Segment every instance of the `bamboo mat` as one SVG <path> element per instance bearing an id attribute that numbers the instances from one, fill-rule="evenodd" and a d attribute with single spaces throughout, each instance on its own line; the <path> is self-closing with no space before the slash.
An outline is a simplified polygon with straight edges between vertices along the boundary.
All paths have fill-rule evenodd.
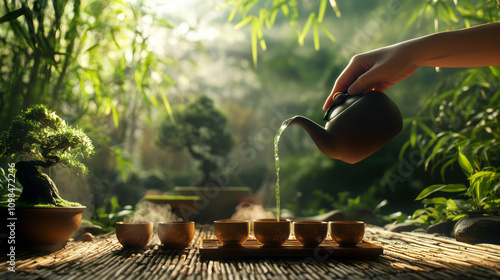
<path id="1" fill-rule="evenodd" d="M 384 247 L 384 254 L 375 260 L 331 260 L 321 261 L 290 258 L 270 259 L 226 260 L 222 261 L 204 260 L 200 258 L 196 248 L 203 238 L 215 238 L 212 225 L 199 225 L 190 247 L 180 251 L 162 250 L 157 239 L 152 241 L 152 245 L 142 250 L 123 250 L 113 232 L 95 238 L 93 242 L 69 242 L 63 250 L 46 255 L 30 253 L 19 253 L 16 257 L 16 273 L 6 271 L 8 266 L 5 255 L 1 256 L 0 271 L 0 279 L 187 279 L 346 279 L 500 279 L 500 245 L 474 245 L 458 242 L 453 239 L 420 233 L 393 233 L 377 227 L 367 227 L 365 239 Z"/>

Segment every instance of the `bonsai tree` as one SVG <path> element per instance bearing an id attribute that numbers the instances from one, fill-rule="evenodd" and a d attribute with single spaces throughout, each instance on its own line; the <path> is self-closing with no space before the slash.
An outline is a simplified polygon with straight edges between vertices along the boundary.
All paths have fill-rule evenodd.
<path id="1" fill-rule="evenodd" d="M 78 159 L 87 157 L 93 153 L 93 146 L 91 140 L 79 129 L 66 125 L 64 121 L 52 111 L 41 105 L 36 105 L 24 111 L 13 120 L 9 130 L 0 134 L 0 157 L 10 156 L 14 158 L 24 158 L 16 163 L 16 178 L 23 188 L 22 193 L 16 201 L 17 205 L 32 206 L 76 206 L 80 204 L 69 202 L 61 198 L 56 186 L 49 176 L 39 171 L 38 167 L 50 168 L 58 164 L 63 166 L 80 168 L 86 174 L 87 168 Z"/>
<path id="2" fill-rule="evenodd" d="M 200 168 L 203 173 L 203 179 L 196 185 L 200 186 L 205 185 L 209 182 L 219 184 L 211 179 L 210 174 L 219 169 L 220 160 L 229 154 L 234 144 L 234 140 L 227 126 L 227 117 L 219 110 L 214 105 L 213 101 L 205 95 L 201 95 L 196 99 L 184 105 L 179 106 L 174 110 L 175 119 L 175 123 L 169 118 L 164 118 L 161 123 L 156 143 L 161 147 L 170 147 L 176 149 L 187 149 L 192 157 L 200 162 Z"/>

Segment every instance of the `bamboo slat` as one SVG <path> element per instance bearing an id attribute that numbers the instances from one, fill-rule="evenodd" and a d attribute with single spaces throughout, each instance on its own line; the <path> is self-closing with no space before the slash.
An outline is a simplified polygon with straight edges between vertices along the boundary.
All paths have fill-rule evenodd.
<path id="1" fill-rule="evenodd" d="M 372 260 L 332 259 L 324 261 L 307 260 L 296 258 L 276 258 L 205 260 L 199 255 L 199 244 L 202 239 L 215 238 L 212 225 L 198 225 L 194 238 L 189 247 L 183 250 L 164 250 L 156 236 L 150 245 L 142 250 L 124 250 L 112 232 L 95 238 L 93 242 L 69 242 L 63 250 L 45 255 L 38 253 L 18 252 L 16 262 L 16 273 L 7 272 L 8 265 L 6 256 L 0 257 L 0 279 L 83 279 L 87 278 L 98 279 L 225 279 L 231 280 L 291 279 L 450 279 L 463 277 L 469 279 L 500 279 L 500 245 L 480 244 L 473 245 L 460 242 L 450 238 L 420 233 L 393 233 L 377 227 L 367 227 L 365 239 L 384 248 L 384 253 L 378 259 Z"/>

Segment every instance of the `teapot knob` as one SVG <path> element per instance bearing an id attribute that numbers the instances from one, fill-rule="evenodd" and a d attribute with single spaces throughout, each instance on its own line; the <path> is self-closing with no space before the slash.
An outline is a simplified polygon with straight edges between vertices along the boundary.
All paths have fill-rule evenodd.
<path id="1" fill-rule="evenodd" d="M 333 103 L 329 108 L 325 114 L 323 118 L 323 120 L 328 120 L 330 114 L 336 106 L 343 104 L 346 101 L 348 94 L 347 92 L 344 93 L 338 92 L 334 94 L 332 98 L 333 99 Z"/>

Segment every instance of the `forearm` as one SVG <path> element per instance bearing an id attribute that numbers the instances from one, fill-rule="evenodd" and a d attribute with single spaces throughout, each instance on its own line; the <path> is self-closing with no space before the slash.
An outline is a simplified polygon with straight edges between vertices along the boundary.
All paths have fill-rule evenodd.
<path id="1" fill-rule="evenodd" d="M 487 24 L 465 29 L 453 31 L 437 33 L 401 43 L 410 50 L 416 66 L 449 67 L 471 67 L 494 66 L 500 66 L 500 22 Z"/>
<path id="2" fill-rule="evenodd" d="M 500 66 L 500 22 L 496 22 L 461 30 L 437 33 L 430 35 L 406 41 L 360 54 L 353 57 L 348 65 L 337 79 L 330 95 L 325 102 L 323 109 L 327 110 L 333 103 L 333 97 L 336 92 L 347 92 L 352 95 L 369 92 L 371 89 L 383 92 L 399 82 L 412 75 L 419 66 L 444 67 L 469 67 Z"/>

